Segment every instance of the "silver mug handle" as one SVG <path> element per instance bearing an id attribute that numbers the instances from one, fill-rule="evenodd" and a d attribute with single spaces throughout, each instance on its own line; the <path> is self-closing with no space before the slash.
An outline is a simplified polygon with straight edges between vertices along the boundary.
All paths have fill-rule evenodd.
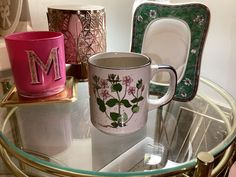
<path id="1" fill-rule="evenodd" d="M 168 72 L 170 76 L 170 82 L 168 88 L 168 89 L 165 95 L 160 98 L 156 99 L 152 99 L 148 98 L 147 101 L 149 105 L 149 110 L 151 110 L 159 107 L 166 104 L 171 101 L 175 94 L 176 87 L 177 83 L 177 75 L 175 70 L 172 66 L 168 65 L 151 65 L 151 78 L 156 74 L 160 72 Z"/>

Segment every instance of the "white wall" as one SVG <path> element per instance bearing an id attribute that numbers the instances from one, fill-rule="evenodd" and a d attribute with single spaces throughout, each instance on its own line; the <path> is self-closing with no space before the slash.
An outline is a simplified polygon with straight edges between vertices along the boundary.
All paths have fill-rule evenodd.
<path id="1" fill-rule="evenodd" d="M 196 1 L 204 3 L 210 8 L 211 14 L 211 22 L 209 31 L 202 60 L 201 75 L 206 77 L 222 86 L 236 98 L 236 48 L 236 0 L 198 0 Z M 29 0 L 29 4 L 32 22 L 34 30 L 47 30 L 47 22 L 46 13 L 48 5 L 63 4 L 84 4 L 82 3 L 91 4 L 102 5 L 106 8 L 107 20 L 107 35 L 108 51 L 128 51 L 130 46 L 129 39 L 130 41 L 130 34 L 132 5 L 135 0 L 63 0 Z M 189 0 L 170 0 L 170 2 L 186 2 Z"/>

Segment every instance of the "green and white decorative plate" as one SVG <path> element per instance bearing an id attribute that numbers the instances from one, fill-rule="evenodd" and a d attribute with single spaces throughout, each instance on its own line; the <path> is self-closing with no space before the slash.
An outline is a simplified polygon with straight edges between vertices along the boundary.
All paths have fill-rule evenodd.
<path id="1" fill-rule="evenodd" d="M 173 99 L 179 101 L 190 101 L 196 95 L 199 79 L 202 54 L 207 34 L 210 21 L 210 12 L 206 5 L 199 3 L 187 3 L 175 4 L 169 3 L 167 4 L 155 2 L 144 2 L 137 6 L 134 12 L 133 18 L 132 41 L 131 52 L 142 53 L 150 57 L 154 63 L 172 65 L 176 70 L 178 79 L 176 91 L 175 95 Z M 164 95 L 168 87 L 168 78 L 165 74 L 153 79 L 150 86 L 150 94 L 159 95 Z"/>

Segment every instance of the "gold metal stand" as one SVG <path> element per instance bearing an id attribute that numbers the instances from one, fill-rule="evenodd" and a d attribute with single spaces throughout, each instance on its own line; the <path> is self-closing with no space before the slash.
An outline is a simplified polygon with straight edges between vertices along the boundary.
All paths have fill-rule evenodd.
<path id="1" fill-rule="evenodd" d="M 210 177 L 211 175 L 211 173 L 213 168 L 214 162 L 214 158 L 210 153 L 206 152 L 200 152 L 197 157 L 198 161 L 197 164 L 197 169 L 195 170 L 194 177 Z"/>

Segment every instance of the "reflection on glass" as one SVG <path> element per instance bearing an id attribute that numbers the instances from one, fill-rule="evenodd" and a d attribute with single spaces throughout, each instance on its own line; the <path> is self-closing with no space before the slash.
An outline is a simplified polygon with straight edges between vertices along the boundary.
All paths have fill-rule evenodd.
<path id="1" fill-rule="evenodd" d="M 19 127 L 20 135 L 21 133 L 22 148 L 26 151 L 32 152 L 34 154 L 44 154 L 47 156 L 51 156 L 59 153 L 63 151 L 70 146 L 72 140 L 71 131 L 70 109 L 69 104 L 59 105 L 61 104 L 56 104 L 52 105 L 46 105 L 31 107 L 33 106 L 23 106 L 18 109 L 16 113 L 17 115 L 17 120 Z"/>

